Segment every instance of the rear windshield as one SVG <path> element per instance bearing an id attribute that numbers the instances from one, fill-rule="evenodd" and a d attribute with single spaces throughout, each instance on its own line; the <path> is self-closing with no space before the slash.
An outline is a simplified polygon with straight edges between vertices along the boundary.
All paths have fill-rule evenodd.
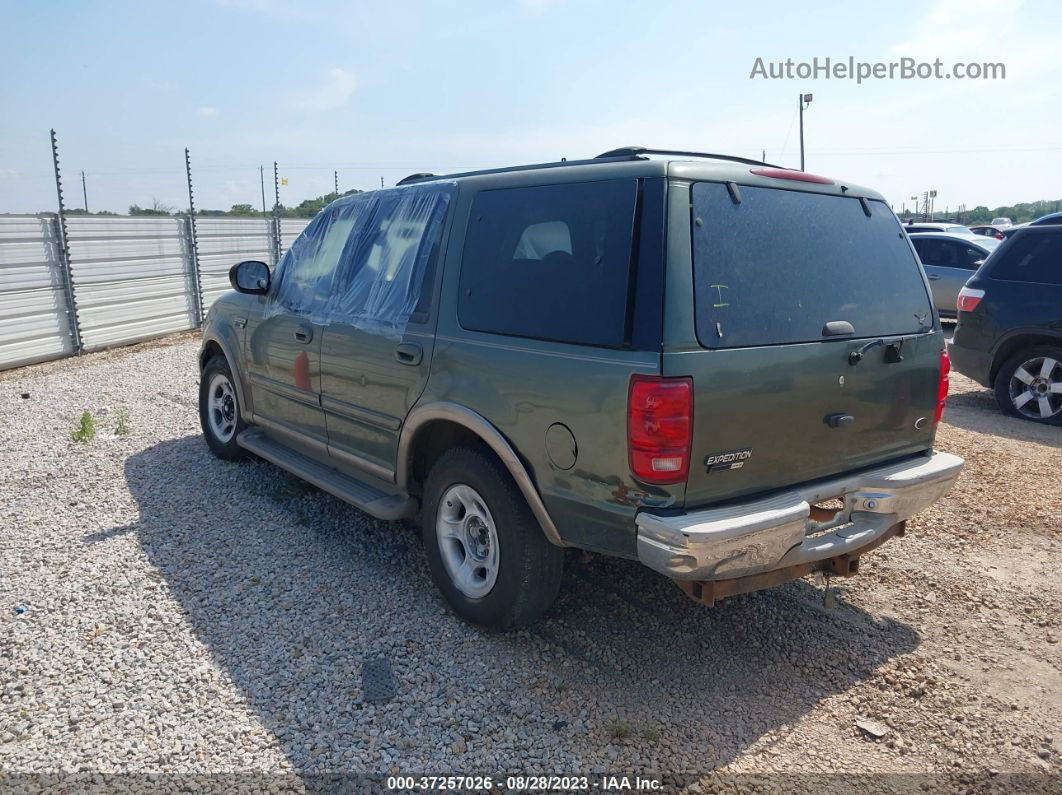
<path id="1" fill-rule="evenodd" d="M 922 332 L 932 328 L 931 308 L 921 271 L 894 213 L 881 201 L 866 202 L 872 213 L 868 218 L 859 199 L 796 191 L 740 186 L 740 203 L 736 203 L 723 183 L 696 183 L 692 189 L 694 278 L 697 334 L 704 348 L 729 348 L 822 340 L 825 323 L 845 320 L 853 325 L 856 338 Z"/>

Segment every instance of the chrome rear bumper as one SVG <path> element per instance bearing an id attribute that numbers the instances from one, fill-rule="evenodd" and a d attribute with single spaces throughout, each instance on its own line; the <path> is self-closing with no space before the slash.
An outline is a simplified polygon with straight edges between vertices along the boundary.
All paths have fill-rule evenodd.
<path id="1" fill-rule="evenodd" d="M 658 515 L 644 510 L 637 515 L 639 561 L 659 572 L 676 579 L 705 581 L 741 577 L 856 552 L 877 540 L 893 526 L 929 506 L 953 486 L 964 464 L 963 459 L 950 454 L 937 452 L 887 466 L 795 488 L 765 499 L 671 516 Z M 833 498 L 843 498 L 844 505 L 837 517 L 834 530 L 817 532 L 816 524 L 811 519 L 811 505 Z"/>

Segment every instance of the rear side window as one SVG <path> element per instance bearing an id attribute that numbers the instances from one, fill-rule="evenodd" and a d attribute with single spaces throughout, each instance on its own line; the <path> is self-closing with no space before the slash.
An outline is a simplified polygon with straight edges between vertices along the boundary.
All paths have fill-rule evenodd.
<path id="1" fill-rule="evenodd" d="M 628 299 L 637 186 L 635 179 L 483 191 L 474 199 L 464 245 L 458 306 L 459 323 L 466 329 L 515 336 L 603 346 L 623 346 L 627 337 Z"/>
<path id="2" fill-rule="evenodd" d="M 725 184 L 699 182 L 692 187 L 694 279 L 697 334 L 702 345 L 711 349 L 819 341 L 826 322 L 847 320 L 854 328 L 856 338 L 920 332 L 932 327 L 932 311 L 920 268 L 893 212 L 881 201 L 868 201 L 869 218 L 858 199 L 796 191 L 741 186 L 739 204 L 732 200 Z"/>
<path id="3" fill-rule="evenodd" d="M 1007 248 L 1000 251 L 1001 258 L 992 265 L 991 279 L 1058 285 L 1062 284 L 1062 234 L 1050 234 L 1026 233 L 1013 240 Z"/>
<path id="4" fill-rule="evenodd" d="M 927 266 L 945 267 L 968 270 L 976 270 L 988 255 L 984 252 L 960 241 L 944 240 L 935 238 L 915 237 L 912 242 L 923 264 Z"/>

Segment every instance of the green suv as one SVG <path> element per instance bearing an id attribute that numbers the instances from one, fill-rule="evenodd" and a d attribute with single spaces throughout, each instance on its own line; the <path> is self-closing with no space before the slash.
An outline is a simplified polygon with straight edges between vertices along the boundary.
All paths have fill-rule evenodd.
<path id="1" fill-rule="evenodd" d="M 432 577 L 455 612 L 492 629 L 523 626 L 545 613 L 559 592 L 565 547 L 640 560 L 704 603 L 818 572 L 854 574 L 861 554 L 903 531 L 905 520 L 946 493 L 960 473 L 962 459 L 931 449 L 947 391 L 948 356 L 923 273 L 898 220 L 880 195 L 859 186 L 733 157 L 625 148 L 590 159 L 440 176 L 418 174 L 389 189 L 339 198 L 313 220 L 272 272 L 262 262 L 241 262 L 229 273 L 234 290 L 214 303 L 204 327 L 200 411 L 206 441 L 217 456 L 234 460 L 252 452 L 383 520 L 419 517 Z"/>

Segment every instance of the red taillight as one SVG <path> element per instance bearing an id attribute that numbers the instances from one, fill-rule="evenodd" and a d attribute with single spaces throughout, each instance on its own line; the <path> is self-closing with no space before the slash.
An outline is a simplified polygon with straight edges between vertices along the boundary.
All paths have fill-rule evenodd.
<path id="1" fill-rule="evenodd" d="M 628 444 L 630 468 L 635 477 L 644 482 L 654 484 L 673 484 L 685 481 L 688 476 L 692 433 L 692 379 L 688 377 L 668 378 L 653 376 L 633 376 L 630 384 L 628 408 Z"/>
<path id="2" fill-rule="evenodd" d="M 783 179 L 807 182 L 818 184 L 834 184 L 833 180 L 829 178 L 805 172 L 786 169 L 774 168 L 752 168 L 749 173 L 761 176 L 777 179 Z"/>
<path id="3" fill-rule="evenodd" d="M 950 357 L 946 349 L 940 352 L 939 378 L 938 382 L 937 401 L 933 424 L 939 423 L 943 413 L 947 396 L 949 391 Z"/>
<path id="4" fill-rule="evenodd" d="M 975 309 L 985 295 L 985 291 L 980 289 L 975 289 L 964 286 L 960 291 L 957 298 L 957 310 L 969 312 Z"/>

